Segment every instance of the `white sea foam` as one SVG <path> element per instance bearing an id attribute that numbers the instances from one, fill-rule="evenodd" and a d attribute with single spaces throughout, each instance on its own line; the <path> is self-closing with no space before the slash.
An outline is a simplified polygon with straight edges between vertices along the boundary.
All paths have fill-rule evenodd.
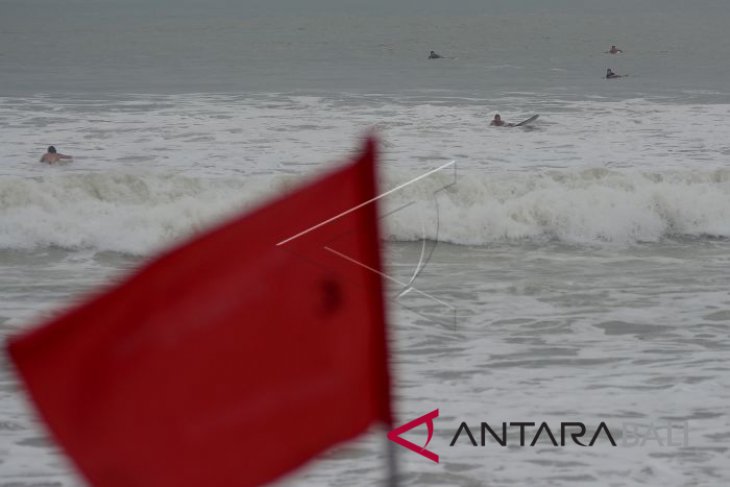
<path id="1" fill-rule="evenodd" d="M 28 179 L 12 178 L 0 180 L 0 248 L 24 249 L 53 246 L 71 249 L 89 248 L 139 254 L 146 253 L 212 223 L 215 219 L 230 213 L 241 207 L 244 193 L 253 200 L 267 189 L 259 180 L 245 183 L 211 179 L 195 179 L 170 175 L 93 173 L 60 175 Z M 276 184 L 286 184 L 286 178 L 278 178 Z"/>
<path id="2" fill-rule="evenodd" d="M 441 173 L 384 199 L 385 235 L 389 240 L 404 241 L 427 238 L 459 244 L 480 245 L 521 239 L 550 240 L 588 244 L 650 242 L 673 237 L 730 237 L 730 170 L 648 173 L 631 170 L 586 169 L 581 170 L 499 173 L 457 172 L 456 185 L 438 191 L 452 181 L 453 173 Z M 27 178 L 0 178 L 0 249 L 29 249 L 52 246 L 73 249 L 85 248 L 144 254 L 172 243 L 242 209 L 248 208 L 284 191 L 300 179 L 292 176 L 268 175 L 234 179 L 190 177 L 156 173 L 70 173 Z M 419 175 L 411 170 L 389 170 L 382 185 L 384 191 Z M 389 213 L 409 203 L 416 203 L 402 210 Z"/>
<path id="3" fill-rule="evenodd" d="M 567 101 L 559 98 L 525 94 L 492 99 L 416 96 L 377 96 L 323 97 L 279 95 L 261 96 L 212 95 L 132 96 L 116 100 L 57 99 L 52 97 L 0 98 L 0 128 L 4 137 L 0 149 L 0 175 L 46 174 L 48 168 L 36 162 L 47 145 L 53 145 L 77 158 L 65 171 L 167 170 L 200 176 L 220 176 L 277 173 L 298 174 L 304 169 L 337 159 L 357 145 L 357 138 L 372 127 L 377 128 L 383 141 L 385 166 L 423 170 L 437 166 L 439 161 L 457 159 L 461 167 L 484 171 L 530 171 L 549 168 L 582 169 L 599 167 L 630 168 L 653 171 L 726 168 L 730 155 L 726 124 L 730 111 L 728 104 L 679 104 L 641 99 L 620 101 Z M 517 121 L 538 112 L 541 118 L 528 129 L 504 129 L 488 127 L 489 118 L 498 111 L 508 121 Z"/>
<path id="4" fill-rule="evenodd" d="M 482 245 L 501 241 L 550 239 L 574 243 L 634 243 L 674 237 L 730 237 L 730 195 L 727 165 L 730 154 L 724 127 L 730 104 L 680 104 L 647 100 L 610 101 L 606 100 L 574 101 L 523 93 L 492 100 L 474 98 L 372 95 L 368 96 L 216 95 L 128 96 L 103 100 L 43 97 L 0 99 L 0 128 L 6 138 L 0 149 L 0 248 L 23 249 L 56 246 L 72 249 L 83 248 L 145 254 L 172 243 L 229 214 L 279 193 L 281 189 L 321 170 L 324 162 L 340 159 L 358 144 L 356 137 L 375 125 L 382 139 L 384 189 L 391 188 L 451 160 L 457 160 L 458 185 L 432 196 L 452 175 L 440 174 L 386 200 L 386 210 L 414 201 L 419 204 L 385 218 L 386 236 L 392 240 L 412 240 L 425 237 L 459 244 Z M 486 121 L 496 110 L 512 121 L 538 111 L 542 115 L 531 130 L 488 128 Z M 76 157 L 72 164 L 51 168 L 36 161 L 47 142 Z"/>
<path id="5" fill-rule="evenodd" d="M 553 239 L 573 243 L 620 243 L 651 242 L 670 237 L 730 237 L 730 171 L 645 173 L 637 171 L 614 171 L 603 169 L 591 169 L 580 171 L 548 171 L 537 174 L 511 173 L 461 174 L 456 185 L 443 192 L 437 193 L 438 212 L 422 213 L 431 222 L 426 228 L 436 228 L 434 217 L 439 217 L 438 233 L 428 232 L 427 237 L 458 244 L 483 245 L 498 241 L 528 239 Z M 423 233 L 418 218 L 401 218 L 396 214 L 389 225 L 389 236 L 397 241 L 416 238 Z M 424 189 L 419 197 L 426 200 L 429 190 Z M 434 180 L 432 189 L 438 189 L 439 183 Z"/>

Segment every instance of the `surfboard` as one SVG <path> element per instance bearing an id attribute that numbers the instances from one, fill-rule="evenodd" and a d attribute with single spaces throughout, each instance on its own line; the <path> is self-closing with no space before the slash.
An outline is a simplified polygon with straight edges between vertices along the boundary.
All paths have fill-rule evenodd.
<path id="1" fill-rule="evenodd" d="M 514 125 L 514 127 L 523 126 L 528 124 L 531 123 L 536 120 L 539 116 L 540 115 L 536 114 L 525 120 Z"/>

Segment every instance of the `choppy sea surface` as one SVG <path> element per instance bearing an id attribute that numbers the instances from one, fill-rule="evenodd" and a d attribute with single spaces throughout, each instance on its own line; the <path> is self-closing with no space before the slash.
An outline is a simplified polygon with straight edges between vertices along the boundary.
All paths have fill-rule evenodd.
<path id="1" fill-rule="evenodd" d="M 695 8 L 670 0 L 659 10 L 650 1 L 601 3 L 559 0 L 551 8 L 537 2 L 457 2 L 448 9 L 433 2 L 390 4 L 316 1 L 307 9 L 290 2 L 245 5 L 120 2 L 55 2 L 0 0 L 0 338 L 18 333 L 116 281 L 159 252 L 242 210 L 250 209 L 350 157 L 366 133 L 376 132 L 381 142 L 380 186 L 386 191 L 454 160 L 455 164 L 383 200 L 385 212 L 410 205 L 382 220 L 388 273 L 405 282 L 420 268 L 413 285 L 424 294 L 388 292 L 396 412 L 399 424 L 439 408 L 430 449 L 442 457 L 438 465 L 398 446 L 402 485 L 483 485 L 716 486 L 730 481 L 729 369 L 730 335 L 730 103 L 727 26 L 730 6 L 707 0 Z M 0 359 L 0 486 L 80 485 L 80 481 L 35 417 L 6 358 Z M 386 442 L 381 431 L 336 449 L 281 484 L 285 485 L 375 485 L 386 479 Z M 450 447 L 456 428 L 464 421 L 479 435 L 481 423 L 546 422 L 558 433 L 562 422 L 583 422 L 591 430 L 605 421 L 618 444 L 552 446 L 545 436 L 534 446 L 488 444 L 475 446 L 462 437 Z M 46 145 L 75 156 L 72 163 L 50 166 L 37 162 Z M 513 123 L 539 113 L 537 122 L 523 128 L 490 128 L 487 123 L 496 112 Z M 601 79 L 607 66 L 630 76 L 617 80 Z M 633 442 L 630 425 L 642 425 L 645 442 Z M 36 23 L 56 26 L 53 36 L 37 35 Z M 425 428 L 406 435 L 415 443 L 425 443 Z M 603 52 L 613 43 L 625 51 L 616 57 Z M 447 57 L 433 62 L 425 59 L 432 48 Z M 675 438 L 667 442 L 665 425 L 674 425 Z"/>

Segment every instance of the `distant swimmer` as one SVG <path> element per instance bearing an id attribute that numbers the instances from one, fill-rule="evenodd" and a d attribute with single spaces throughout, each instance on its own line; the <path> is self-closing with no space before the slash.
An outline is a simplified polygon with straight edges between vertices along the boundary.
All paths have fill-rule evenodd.
<path id="1" fill-rule="evenodd" d="M 54 146 L 49 146 L 46 153 L 41 157 L 40 162 L 51 164 L 58 162 L 62 160 L 72 160 L 72 156 L 62 154 L 58 153 Z"/>
<path id="2" fill-rule="evenodd" d="M 525 127 L 533 122 L 538 119 L 539 115 L 534 115 L 525 120 L 518 123 L 507 123 L 502 120 L 500 114 L 495 114 L 493 119 L 490 123 L 490 126 L 505 127 Z"/>
<path id="3" fill-rule="evenodd" d="M 614 54 L 622 53 L 624 52 L 620 49 L 619 49 L 614 45 L 613 44 L 607 53 Z"/>
<path id="4" fill-rule="evenodd" d="M 504 126 L 510 126 L 510 124 L 506 124 L 501 118 L 500 114 L 495 114 L 493 119 L 490 123 L 490 126 L 495 126 L 499 127 Z"/>
<path id="5" fill-rule="evenodd" d="M 444 57 L 438 54 L 434 51 L 432 51 L 434 50 L 430 51 L 430 55 L 429 55 L 428 59 L 440 59 Z"/>
<path id="6" fill-rule="evenodd" d="M 609 68 L 608 67 L 606 74 L 606 79 L 610 79 L 621 78 L 625 76 L 626 75 L 619 75 L 615 73 Z"/>

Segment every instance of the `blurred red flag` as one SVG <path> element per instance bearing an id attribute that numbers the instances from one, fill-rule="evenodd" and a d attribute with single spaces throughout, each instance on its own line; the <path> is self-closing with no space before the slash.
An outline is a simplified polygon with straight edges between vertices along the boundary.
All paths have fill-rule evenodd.
<path id="1" fill-rule="evenodd" d="M 375 197 L 375 142 L 369 141 L 362 156 L 351 164 L 162 255 L 115 288 L 43 326 L 10 341 L 8 350 L 41 414 L 58 441 L 92 485 L 128 487 L 245 486 L 262 484 L 286 473 L 332 445 L 359 435 L 375 420 L 391 425 L 389 385 L 382 290 L 380 257 L 375 203 L 360 205 Z"/>

